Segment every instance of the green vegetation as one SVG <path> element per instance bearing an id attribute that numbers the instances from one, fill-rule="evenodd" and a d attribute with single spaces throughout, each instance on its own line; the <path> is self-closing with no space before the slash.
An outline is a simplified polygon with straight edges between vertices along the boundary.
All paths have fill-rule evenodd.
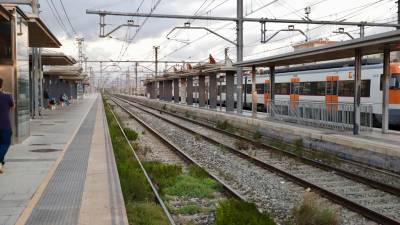
<path id="1" fill-rule="evenodd" d="M 294 153 L 299 156 L 303 156 L 304 150 L 303 143 L 303 139 L 299 138 L 300 139 L 296 139 L 294 143 L 295 149 L 294 148 Z"/>
<path id="2" fill-rule="evenodd" d="M 142 225 L 169 225 L 169 221 L 165 218 L 163 210 L 157 205 L 153 203 L 145 202 L 143 203 L 134 203 L 136 204 L 128 203 L 126 209 L 127 209 L 128 217 L 129 224 Z"/>
<path id="3" fill-rule="evenodd" d="M 241 201 L 234 199 L 230 199 L 221 203 L 217 209 L 215 225 L 272 225 L 276 225 L 272 218 L 268 215 L 259 212 L 255 204 Z"/>
<path id="4" fill-rule="evenodd" d="M 236 131 L 236 128 L 232 125 L 226 120 L 222 121 L 221 123 L 221 121 L 217 121 L 216 126 L 216 128 L 227 131 L 233 133 L 237 132 Z"/>
<path id="5" fill-rule="evenodd" d="M 118 170 L 122 190 L 126 206 L 129 224 L 134 225 L 161 225 L 168 224 L 168 220 L 164 215 L 161 207 L 154 203 L 155 197 L 143 173 L 140 168 L 139 164 L 135 159 L 133 154 L 111 111 L 111 107 L 105 102 L 104 103 L 109 129 Z"/>
<path id="6" fill-rule="evenodd" d="M 128 140 L 132 141 L 136 141 L 138 137 L 139 136 L 137 132 L 129 128 L 123 128 L 124 132 L 126 135 L 128 139 Z"/>
<path id="7" fill-rule="evenodd" d="M 253 135 L 253 137 L 254 141 L 259 142 L 261 141 L 262 137 L 262 135 L 260 131 L 256 131 Z"/>
<path id="8" fill-rule="evenodd" d="M 293 213 L 293 224 L 298 225 L 335 225 L 339 224 L 337 214 L 325 204 L 321 204 L 321 203 L 317 201 L 317 196 L 312 193 L 306 193 L 303 200 L 299 205 L 294 208 Z"/>
<path id="9" fill-rule="evenodd" d="M 163 103 L 162 110 L 166 111 L 167 107 L 165 103 L 164 105 Z"/>
<path id="10" fill-rule="evenodd" d="M 177 178 L 177 182 L 173 186 L 169 187 L 164 190 L 165 194 L 173 196 L 186 197 L 198 197 L 200 198 L 211 197 L 214 192 L 222 190 L 220 184 L 214 180 L 209 178 L 205 178 L 201 179 L 187 175 L 183 175 Z"/>
<path id="11" fill-rule="evenodd" d="M 179 210 L 180 213 L 186 215 L 193 215 L 200 212 L 201 211 L 201 207 L 198 204 L 194 203 L 189 203 L 189 204 L 182 206 Z"/>
<path id="12" fill-rule="evenodd" d="M 155 184 L 156 184 L 161 195 L 162 194 L 164 189 L 173 185 L 177 182 L 178 178 L 182 173 L 182 167 L 177 165 L 164 164 L 164 163 L 152 161 L 153 162 L 146 162 L 145 161 L 144 166 Z"/>
<path id="13" fill-rule="evenodd" d="M 209 178 L 209 176 L 207 172 L 203 169 L 195 165 L 189 165 L 188 169 L 189 173 L 189 175 L 194 177 L 197 178 L 202 179 Z"/>

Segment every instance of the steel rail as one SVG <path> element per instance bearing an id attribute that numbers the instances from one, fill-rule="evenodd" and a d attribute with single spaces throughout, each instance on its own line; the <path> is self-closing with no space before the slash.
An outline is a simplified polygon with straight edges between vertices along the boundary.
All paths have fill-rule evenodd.
<path id="1" fill-rule="evenodd" d="M 361 205 L 338 194 L 332 192 L 298 177 L 287 172 L 272 165 L 267 164 L 264 162 L 254 157 L 240 151 L 216 140 L 200 133 L 198 133 L 189 128 L 165 118 L 157 114 L 131 104 L 132 106 L 137 108 L 173 125 L 178 127 L 186 131 L 195 135 L 199 135 L 206 140 L 214 144 L 222 145 L 236 155 L 244 159 L 249 161 L 262 168 L 276 173 L 289 180 L 305 188 L 310 188 L 321 195 L 329 199 L 334 202 L 362 215 L 367 218 L 372 220 L 380 224 L 389 225 L 400 225 L 400 222 Z M 128 100 L 122 99 L 126 102 L 130 102 Z"/>
<path id="2" fill-rule="evenodd" d="M 175 223 L 171 215 L 163 201 L 158 192 L 156 188 L 146 170 L 140 160 L 134 149 L 124 131 L 121 125 L 113 111 L 114 110 L 110 110 L 122 133 L 130 148 L 133 153 L 135 158 L 139 164 L 141 169 L 145 176 L 151 188 L 163 210 L 165 215 L 166 215 L 171 225 L 175 225 Z"/>
<path id="3" fill-rule="evenodd" d="M 145 107 L 153 109 L 183 120 L 194 123 L 201 126 L 204 126 L 215 131 L 219 132 L 242 141 L 248 142 L 253 145 L 259 147 L 266 149 L 264 150 L 272 151 L 285 154 L 287 156 L 299 160 L 312 166 L 314 166 L 327 171 L 333 171 L 337 174 L 364 184 L 381 190 L 400 197 L 400 188 L 399 188 L 386 184 L 355 174 L 349 172 L 326 164 L 321 162 L 304 156 L 298 155 L 292 152 L 275 147 L 264 143 L 256 142 L 249 138 L 220 129 L 208 124 L 172 113 L 165 110 L 159 109 L 143 104 L 139 102 L 130 100 Z M 400 180 L 400 176 L 392 174 L 386 171 L 383 171 L 354 162 L 341 159 L 337 157 L 337 159 L 349 164 L 352 164 L 365 169 L 369 169 L 381 173 L 385 173 L 391 176 L 397 176 Z M 293 145 L 287 144 L 293 147 Z"/>
<path id="4" fill-rule="evenodd" d="M 298 155 L 292 152 L 275 147 L 262 143 L 255 142 L 249 138 L 240 135 L 234 134 L 225 130 L 220 129 L 208 124 L 195 120 L 185 117 L 179 116 L 168 111 L 154 108 L 135 101 L 129 100 L 135 103 L 154 110 L 161 111 L 164 113 L 172 116 L 207 128 L 224 134 L 229 136 L 233 138 L 239 139 L 242 141 L 248 142 L 253 145 L 264 149 L 269 151 L 273 151 L 278 153 L 282 153 L 286 156 L 299 160 L 306 164 L 313 166 L 326 171 L 334 171 L 336 174 L 358 182 L 394 195 L 400 197 L 400 188 L 399 188 L 370 179 L 366 177 L 361 176 L 326 164 L 310 158 Z M 363 165 L 364 169 L 367 166 Z M 126 99 L 120 98 L 126 101 Z M 361 167 L 361 165 L 357 165 L 357 166 Z M 371 168 L 367 167 L 369 169 L 373 169 Z"/>
<path id="5" fill-rule="evenodd" d="M 241 194 L 236 191 L 223 181 L 216 176 L 210 173 L 194 159 L 184 152 L 181 148 L 170 141 L 163 135 L 154 129 L 141 119 L 130 111 L 117 102 L 113 99 L 110 99 L 116 104 L 134 119 L 146 129 L 149 131 L 165 144 L 188 163 L 194 164 L 195 165 L 201 168 L 212 178 L 219 182 L 228 193 L 237 198 L 244 201 L 248 201 Z"/>

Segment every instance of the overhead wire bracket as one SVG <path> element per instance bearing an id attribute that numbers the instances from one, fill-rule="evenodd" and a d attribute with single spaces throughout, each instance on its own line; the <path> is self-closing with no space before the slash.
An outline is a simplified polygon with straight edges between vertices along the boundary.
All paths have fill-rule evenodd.
<path id="1" fill-rule="evenodd" d="M 128 20 L 126 24 L 123 24 L 116 27 L 114 29 L 107 33 L 105 33 L 105 27 L 108 25 L 105 22 L 105 16 L 106 15 L 102 14 L 100 16 L 100 38 L 104 38 L 110 36 L 110 35 L 118 30 L 123 27 L 139 27 L 139 25 L 134 24 L 134 20 Z"/>
<path id="2" fill-rule="evenodd" d="M 275 37 L 275 36 L 281 32 L 298 32 L 302 34 L 305 38 L 306 43 L 308 41 L 308 37 L 303 31 L 299 29 L 296 29 L 295 30 L 294 25 L 290 25 L 289 24 L 288 29 L 282 29 L 276 32 L 271 36 L 267 39 L 266 38 L 266 30 L 265 23 L 261 23 L 261 35 L 262 35 L 261 39 L 261 43 L 265 44 Z"/>
<path id="3" fill-rule="evenodd" d="M 215 35 L 232 44 L 236 46 L 237 45 L 236 42 L 233 41 L 213 31 L 206 27 L 192 27 L 189 22 L 185 23 L 183 27 L 174 27 L 166 36 L 167 39 L 170 40 L 175 40 L 177 39 L 173 39 L 169 36 L 176 30 L 181 29 L 190 29 L 205 30 Z"/>

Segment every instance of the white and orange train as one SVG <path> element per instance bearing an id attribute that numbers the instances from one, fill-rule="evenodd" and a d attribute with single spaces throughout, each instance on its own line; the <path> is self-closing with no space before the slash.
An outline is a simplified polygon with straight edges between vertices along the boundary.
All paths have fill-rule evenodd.
<path id="1" fill-rule="evenodd" d="M 309 65 L 286 68 L 279 68 L 276 70 L 275 89 L 275 100 L 306 101 L 324 102 L 335 103 L 352 103 L 354 92 L 353 88 L 354 76 L 354 61 L 341 61 L 339 62 L 334 62 Z M 382 79 L 383 67 L 382 60 L 376 59 L 365 59 L 362 66 L 361 103 L 368 103 L 373 104 L 373 115 L 375 123 L 379 126 L 381 120 L 382 108 Z M 389 123 L 393 126 L 400 127 L 400 63 L 391 63 L 390 68 L 391 75 L 390 84 L 390 90 Z M 256 87 L 258 95 L 258 108 L 261 112 L 265 107 L 263 105 L 268 103 L 270 90 L 269 75 L 265 73 L 261 73 L 256 75 Z M 243 100 L 245 108 L 250 108 L 252 99 L 251 92 L 251 85 L 252 81 L 251 76 L 245 76 L 243 82 L 243 87 L 245 95 Z M 223 105 L 225 102 L 225 91 L 224 82 L 221 87 L 218 88 L 222 90 L 221 100 Z"/>

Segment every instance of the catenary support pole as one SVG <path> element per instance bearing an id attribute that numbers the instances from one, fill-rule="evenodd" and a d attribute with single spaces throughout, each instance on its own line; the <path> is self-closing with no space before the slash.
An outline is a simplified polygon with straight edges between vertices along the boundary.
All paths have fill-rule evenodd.
<path id="1" fill-rule="evenodd" d="M 234 72 L 226 72 L 226 78 L 225 76 L 226 82 L 226 91 L 225 95 L 226 99 L 226 111 L 229 112 L 233 112 L 234 110 Z"/>
<path id="2" fill-rule="evenodd" d="M 382 91 L 383 91 L 382 110 L 382 133 L 388 133 L 389 127 L 389 92 L 390 72 L 390 49 L 388 48 L 384 49 L 383 70 Z"/>
<path id="3" fill-rule="evenodd" d="M 191 76 L 187 77 L 187 94 L 186 101 L 187 105 L 193 105 L 193 78 L 194 77 Z"/>
<path id="4" fill-rule="evenodd" d="M 243 61 L 243 0 L 237 0 L 237 52 L 237 62 L 239 62 Z M 238 113 L 242 113 L 243 106 L 242 102 L 243 92 L 242 83 L 243 85 L 243 76 L 242 78 L 243 68 L 239 66 L 238 66 L 236 71 L 237 75 L 237 111 Z"/>
<path id="5" fill-rule="evenodd" d="M 210 108 L 212 109 L 216 109 L 217 107 L 217 74 L 210 74 L 209 77 L 209 96 Z"/>
<path id="6" fill-rule="evenodd" d="M 275 66 L 270 66 L 270 99 L 269 104 L 270 110 L 270 116 L 273 117 L 274 115 L 273 110 L 274 105 L 275 107 L 275 90 L 276 92 L 275 85 Z"/>
<path id="7" fill-rule="evenodd" d="M 171 102 L 172 100 L 172 86 L 173 80 L 166 80 L 164 84 L 165 84 L 164 90 L 165 92 L 165 99 L 167 102 Z"/>
<path id="8" fill-rule="evenodd" d="M 199 86 L 198 91 L 199 89 L 199 107 L 205 107 L 206 100 L 205 91 L 205 77 L 204 75 L 200 75 L 198 78 Z"/>
<path id="9" fill-rule="evenodd" d="M 257 117 L 257 105 L 258 105 L 257 101 L 257 97 L 256 80 L 256 69 L 254 65 L 252 68 L 252 100 L 252 117 L 255 118 Z"/>
<path id="10" fill-rule="evenodd" d="M 355 52 L 355 65 L 354 86 L 354 110 L 353 133 L 354 135 L 358 135 L 360 131 L 361 119 L 361 113 L 360 109 L 361 99 L 361 74 L 362 58 L 362 54 L 361 49 L 356 49 Z"/>
<path id="11" fill-rule="evenodd" d="M 174 88 L 173 86 L 174 92 L 174 103 L 178 103 L 180 102 L 179 89 L 179 78 L 176 78 L 173 80 L 174 84 Z"/>

